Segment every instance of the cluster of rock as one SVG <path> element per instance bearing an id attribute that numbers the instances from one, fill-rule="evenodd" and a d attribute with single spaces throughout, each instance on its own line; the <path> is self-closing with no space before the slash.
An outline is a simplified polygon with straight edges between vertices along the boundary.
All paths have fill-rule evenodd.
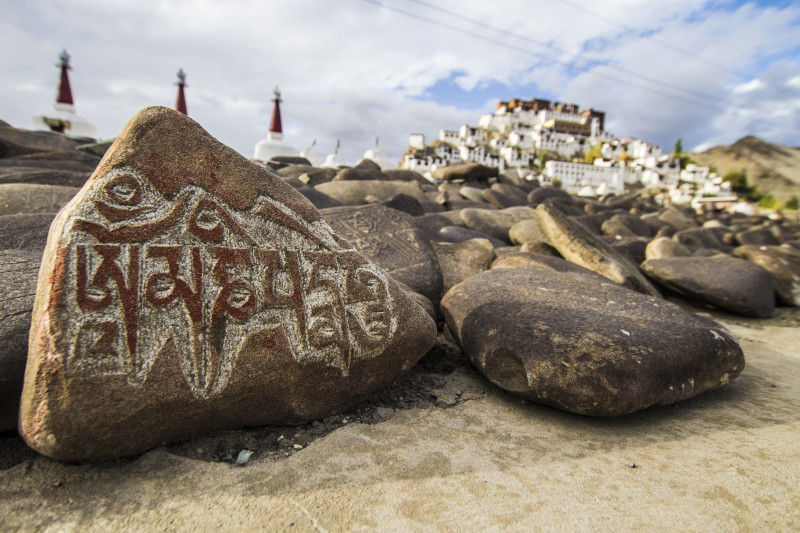
<path id="1" fill-rule="evenodd" d="M 19 330 L 31 328 L 19 429 L 31 447 L 61 459 L 100 459 L 138 452 L 159 444 L 215 430 L 250 425 L 300 423 L 347 409 L 415 364 L 435 342 L 437 322 L 490 381 L 520 397 L 583 415 L 611 416 L 675 402 L 728 383 L 742 372 L 745 358 L 736 341 L 721 326 L 662 299 L 661 291 L 670 291 L 746 316 L 769 316 L 777 299 L 788 305 L 800 304 L 800 227 L 785 220 L 718 214 L 701 217 L 684 208 L 657 206 L 646 193 L 589 200 L 528 183 L 518 175 L 475 164 L 439 169 L 435 184 L 412 170 L 383 170 L 368 159 L 351 168 L 320 169 L 299 158 L 275 158 L 265 166 L 248 161 L 215 140 L 189 118 L 165 108 L 147 108 L 133 118 L 80 191 L 54 219 L 45 248 L 43 225 L 33 219 L 13 219 L 0 274 L 17 291 L 3 300 L 21 326 L 0 325 L 3 369 L 25 362 Z M 37 210 L 24 208 L 5 217 L 34 217 Z M 15 405 L 13 395 L 2 398 L 4 415 Z M 42 262 L 37 284 L 32 267 Z"/>

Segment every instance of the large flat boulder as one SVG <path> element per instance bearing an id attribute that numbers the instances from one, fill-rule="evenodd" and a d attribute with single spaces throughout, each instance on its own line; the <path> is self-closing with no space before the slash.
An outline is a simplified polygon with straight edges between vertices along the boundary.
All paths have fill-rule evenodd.
<path id="1" fill-rule="evenodd" d="M 734 255 L 748 260 L 766 270 L 770 275 L 775 293 L 779 301 L 786 305 L 800 307 L 800 251 L 788 245 L 777 246 L 773 245 L 743 245 L 734 250 Z"/>
<path id="2" fill-rule="evenodd" d="M 713 321 L 697 316 L 661 299 L 641 294 L 612 283 L 597 282 L 593 277 L 575 272 L 563 272 L 543 266 L 522 268 L 495 268 L 470 278 L 452 288 L 442 300 L 441 307 L 450 332 L 474 365 L 495 384 L 517 396 L 579 414 L 598 416 L 624 415 L 655 405 L 671 404 L 726 384 L 739 375 L 744 367 L 744 356 L 736 341 L 726 330 Z"/>
<path id="3" fill-rule="evenodd" d="M 132 118 L 91 178 L 54 220 L 42 261 L 34 307 L 20 418 L 20 432 L 31 447 L 55 459 L 99 460 L 137 453 L 158 445 L 222 429 L 267 424 L 295 424 L 341 412 L 392 381 L 424 355 L 436 338 L 435 322 L 396 282 L 329 227 L 309 201 L 279 178 L 218 142 L 189 117 L 167 108 L 145 108 Z"/>
<path id="4" fill-rule="evenodd" d="M 737 314 L 761 318 L 771 316 L 775 302 L 775 298 L 769 273 L 758 265 L 743 259 L 723 254 L 709 256 L 677 257 L 645 260 L 642 264 L 642 270 L 654 281 L 680 294 L 696 299 Z"/>

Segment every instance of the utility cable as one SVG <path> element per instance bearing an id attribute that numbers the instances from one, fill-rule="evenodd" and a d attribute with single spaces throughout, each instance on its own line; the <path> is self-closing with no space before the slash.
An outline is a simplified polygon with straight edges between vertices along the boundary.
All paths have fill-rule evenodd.
<path id="1" fill-rule="evenodd" d="M 483 26 L 488 29 L 504 34 L 548 48 L 571 57 L 580 59 L 590 64 L 597 66 L 603 66 L 635 78 L 639 78 L 652 83 L 672 88 L 679 91 L 713 102 L 718 102 L 718 97 L 700 92 L 675 84 L 654 78 L 619 67 L 599 61 L 590 59 L 582 55 L 569 52 L 555 45 L 526 36 L 513 33 L 501 28 L 491 26 L 481 21 L 464 16 L 460 14 L 420 0 L 406 0 L 412 2 L 468 22 Z"/>
<path id="2" fill-rule="evenodd" d="M 455 31 L 501 46 L 529 55 L 539 57 L 569 67 L 573 66 L 569 63 L 553 57 L 502 41 L 447 23 L 429 18 L 385 4 L 376 0 L 362 0 L 362 1 L 420 20 Z M 606 79 L 618 83 L 624 83 L 630 86 L 634 86 L 651 93 L 699 107 L 711 108 L 724 113 L 725 109 L 717 105 L 709 103 L 702 103 L 677 95 L 669 93 L 647 86 L 628 81 L 622 80 L 595 70 L 587 70 L 587 74 Z"/>
<path id="3" fill-rule="evenodd" d="M 684 55 L 698 61 L 730 73 L 747 78 L 752 75 L 730 67 L 709 59 L 700 56 L 690 51 L 683 49 L 668 42 L 646 35 L 642 37 L 658 45 Z M 624 30 L 635 34 L 639 32 L 635 29 L 592 11 L 588 10 L 582 5 L 566 0 L 553 0 L 571 7 L 612 25 L 616 26 Z"/>

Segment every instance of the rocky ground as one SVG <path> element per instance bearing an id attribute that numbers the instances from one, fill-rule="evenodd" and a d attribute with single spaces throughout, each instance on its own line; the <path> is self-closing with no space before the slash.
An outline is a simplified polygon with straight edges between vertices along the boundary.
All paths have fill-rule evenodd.
<path id="1" fill-rule="evenodd" d="M 413 171 L 383 170 L 371 161 L 339 169 L 317 169 L 298 157 L 253 164 L 218 143 L 180 113 L 152 108 L 127 128 L 86 187 L 77 193 L 109 145 L 84 145 L 55 134 L 27 132 L 0 123 L 0 312 L 0 515 L 7 530 L 200 529 L 338 530 L 723 529 L 797 530 L 800 525 L 800 448 L 800 358 L 800 224 L 782 214 L 747 216 L 658 205 L 655 191 L 639 191 L 617 197 L 579 198 L 478 164 L 438 169 L 434 184 Z M 362 360 L 304 363 L 286 343 L 294 333 L 290 326 L 247 330 L 228 372 L 234 385 L 208 395 L 209 376 L 176 363 L 186 343 L 163 344 L 143 381 L 65 366 L 66 360 L 109 365 L 121 354 L 107 349 L 117 326 L 91 339 L 80 357 L 47 352 L 68 329 L 48 328 L 86 312 L 58 296 L 74 290 L 45 249 L 47 233 L 89 232 L 102 242 L 117 243 L 117 228 L 152 228 L 138 216 L 173 204 L 169 246 L 224 242 L 229 250 L 245 247 L 237 238 L 253 238 L 269 273 L 258 311 L 291 320 L 289 296 L 302 303 L 310 291 L 347 300 L 363 328 L 376 328 L 382 351 Z M 192 263 L 141 271 L 141 280 L 169 277 L 186 301 L 169 309 L 191 313 L 190 292 L 202 299 L 204 286 L 185 284 L 225 258 L 204 267 L 199 254 Z M 374 264 L 366 277 L 319 278 L 318 267 L 340 275 L 307 239 L 319 239 L 345 265 L 366 265 L 336 238 L 344 238 Z M 94 294 L 133 294 L 117 273 L 123 257 L 95 266 Z M 167 288 L 140 303 L 144 320 L 177 290 Z M 26 359 L 29 370 L 22 402 L 21 431 L 41 454 L 28 447 L 15 430 Z M 95 298 L 104 325 L 130 320 Z M 46 301 L 67 303 L 32 310 L 36 292 L 53 291 Z M 231 328 L 247 323 L 246 308 L 229 308 Z M 135 331 L 144 339 L 161 324 L 152 320 Z M 92 248 L 106 254 L 123 248 L 114 244 Z M 37 326 L 29 358 L 28 337 L 32 320 Z M 226 275 L 213 266 L 212 279 L 225 284 Z M 117 168 L 139 168 L 139 173 L 116 175 Z M 165 333 L 174 341 L 182 321 Z M 336 232 L 320 231 L 319 216 Z M 76 193 L 70 208 L 55 214 Z M 300 261 L 312 261 L 303 275 Z"/>

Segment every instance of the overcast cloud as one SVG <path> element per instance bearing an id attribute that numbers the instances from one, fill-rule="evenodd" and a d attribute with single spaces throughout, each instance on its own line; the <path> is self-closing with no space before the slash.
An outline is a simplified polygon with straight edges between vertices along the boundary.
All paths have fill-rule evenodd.
<path id="1" fill-rule="evenodd" d="M 449 0 L 424 2 L 458 14 L 462 19 L 411 0 L 308 0 L 236 1 L 186 0 L 121 2 L 111 0 L 27 1 L 0 0 L 0 118 L 18 127 L 30 128 L 30 117 L 52 108 L 58 73 L 54 66 L 63 47 L 72 55 L 72 86 L 78 113 L 95 124 L 102 139 L 115 136 L 134 112 L 147 105 L 175 105 L 175 74 L 181 66 L 187 73 L 189 114 L 215 136 L 248 157 L 267 131 L 273 86 L 279 85 L 283 94 L 284 138 L 299 151 L 317 139 L 316 149 L 325 156 L 341 138 L 341 155 L 354 164 L 379 136 L 381 147 L 397 160 L 406 148 L 409 132 L 425 133 L 431 141 L 441 128 L 454 129 L 465 123 L 476 124 L 482 113 L 493 111 L 498 99 L 547 97 L 607 111 L 607 128 L 619 137 L 634 136 L 661 144 L 667 151 L 678 136 L 687 148 L 728 144 L 749 133 L 779 144 L 800 146 L 800 7 L 790 2 L 599 0 L 589 3 L 578 0 Z"/>

